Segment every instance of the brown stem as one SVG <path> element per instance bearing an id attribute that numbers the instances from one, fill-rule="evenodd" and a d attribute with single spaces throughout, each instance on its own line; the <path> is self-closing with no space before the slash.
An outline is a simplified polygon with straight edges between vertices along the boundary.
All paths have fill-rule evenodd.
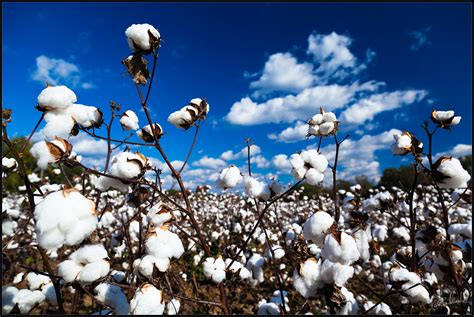
<path id="1" fill-rule="evenodd" d="M 45 113 L 42 113 L 41 117 L 40 118 L 33 129 L 29 136 L 23 145 L 19 152 L 23 154 L 28 144 L 36 130 L 42 121 L 44 117 Z"/>
<path id="2" fill-rule="evenodd" d="M 413 207 L 413 200 L 417 182 L 418 176 L 417 166 L 415 163 L 414 168 L 414 170 L 415 174 L 411 190 L 409 194 L 409 203 L 410 225 L 410 235 L 412 255 L 411 262 L 411 270 L 412 272 L 416 272 L 417 265 L 416 246 L 416 209 L 414 212 Z"/>
<path id="3" fill-rule="evenodd" d="M 180 175 L 181 173 L 185 167 L 190 157 L 196 142 L 197 136 L 199 130 L 200 124 L 197 124 L 195 127 L 195 131 L 193 139 L 192 144 L 184 162 L 182 166 L 178 172 Z"/>
<path id="4" fill-rule="evenodd" d="M 340 216 L 340 211 L 338 202 L 336 189 L 337 177 L 337 167 L 339 152 L 340 145 L 345 141 L 345 139 L 349 137 L 349 135 L 346 135 L 340 142 L 337 140 L 337 136 L 334 132 L 334 137 L 336 145 L 335 161 L 332 167 L 333 181 L 333 185 L 332 194 L 334 202 L 334 208 L 335 212 L 334 215 L 336 226 L 338 225 Z"/>
<path id="5" fill-rule="evenodd" d="M 148 143 L 149 144 L 145 143 L 134 142 L 122 140 L 118 140 L 110 138 L 111 143 L 112 142 L 116 142 L 116 143 L 132 145 L 145 146 L 154 146 L 154 144 Z M 105 140 L 109 140 L 107 137 L 100 136 L 83 129 L 80 130 L 95 138 Z"/>

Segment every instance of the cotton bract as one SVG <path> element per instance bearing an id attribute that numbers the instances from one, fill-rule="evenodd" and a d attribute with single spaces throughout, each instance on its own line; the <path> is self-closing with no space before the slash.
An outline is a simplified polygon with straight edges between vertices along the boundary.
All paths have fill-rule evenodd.
<path id="1" fill-rule="evenodd" d="M 80 243 L 96 229 L 98 223 L 95 213 L 95 206 L 94 202 L 81 195 L 76 189 L 68 189 L 48 194 L 36 207 L 34 212 L 34 216 L 36 223 L 36 233 L 38 242 L 41 247 L 48 249 L 56 249 L 60 247 L 64 244 L 69 245 L 74 245 Z"/>
<path id="2" fill-rule="evenodd" d="M 37 160 L 38 167 L 42 169 L 47 169 L 48 164 L 57 162 L 70 156 L 72 149 L 72 145 L 67 141 L 61 138 L 56 138 L 52 141 L 41 141 L 36 143 L 31 147 L 30 152 L 33 157 Z"/>

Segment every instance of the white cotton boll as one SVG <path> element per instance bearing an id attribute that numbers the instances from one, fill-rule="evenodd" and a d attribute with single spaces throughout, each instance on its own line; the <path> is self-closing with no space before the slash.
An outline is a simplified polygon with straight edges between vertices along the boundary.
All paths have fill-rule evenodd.
<path id="1" fill-rule="evenodd" d="M 406 283 L 402 285 L 402 289 L 405 290 L 405 294 L 409 297 L 410 301 L 415 303 L 420 302 L 424 304 L 428 304 L 432 301 L 431 300 L 429 293 L 426 288 L 421 285 L 413 286 L 416 284 L 414 283 Z"/>
<path id="2" fill-rule="evenodd" d="M 343 294 L 345 298 L 345 302 L 340 308 L 336 310 L 336 314 L 341 315 L 353 315 L 357 313 L 359 309 L 359 306 L 352 292 L 350 292 L 347 288 L 343 287 L 341 289 L 341 293 Z"/>
<path id="3" fill-rule="evenodd" d="M 75 123 L 74 120 L 68 112 L 62 111 L 60 112 L 47 112 L 44 116 L 44 120 L 46 124 L 42 130 L 42 132 L 47 138 L 52 139 L 56 137 L 66 138 L 70 136 L 71 132 L 73 129 Z"/>
<path id="4" fill-rule="evenodd" d="M 271 193 L 270 189 L 267 183 L 261 182 L 250 176 L 244 176 L 243 181 L 244 185 L 246 194 L 250 196 L 250 197 L 259 198 L 263 200 L 267 200 L 270 199 Z"/>
<path id="5" fill-rule="evenodd" d="M 308 298 L 314 296 L 318 288 L 322 287 L 322 284 L 320 280 L 321 264 L 322 261 L 315 258 L 310 258 L 300 265 L 299 272 L 296 268 L 293 273 L 293 285 L 295 288 L 303 297 Z"/>
<path id="6" fill-rule="evenodd" d="M 170 231 L 157 228 L 154 235 L 151 235 L 147 240 L 145 244 L 146 248 L 148 254 L 155 256 L 157 258 L 180 258 L 184 251 L 184 247 L 178 235 Z"/>
<path id="7" fill-rule="evenodd" d="M 326 136 L 333 132 L 335 127 L 334 122 L 323 122 L 319 127 L 319 133 L 324 136 Z"/>
<path id="8" fill-rule="evenodd" d="M 222 257 L 218 257 L 217 259 L 211 258 L 213 257 L 208 257 L 203 264 L 203 271 L 206 278 L 211 279 L 212 279 L 213 282 L 217 284 L 221 282 L 226 278 L 226 274 L 225 269 L 226 265 Z"/>
<path id="9" fill-rule="evenodd" d="M 15 276 L 13 282 L 13 284 L 17 284 L 21 282 L 23 280 L 24 272 L 21 272 L 16 275 Z"/>
<path id="10" fill-rule="evenodd" d="M 18 165 L 17 161 L 13 158 L 3 157 L 2 160 L 2 165 L 4 169 L 13 169 L 17 167 Z"/>
<path id="11" fill-rule="evenodd" d="M 325 112 L 322 117 L 322 120 L 325 122 L 333 122 L 337 121 L 335 114 L 332 112 Z"/>
<path id="12" fill-rule="evenodd" d="M 106 283 L 102 283 L 96 286 L 94 290 L 96 294 L 95 298 L 114 309 L 115 314 L 120 315 L 128 315 L 130 307 L 128 303 L 127 298 L 123 292 L 120 287 Z"/>
<path id="13" fill-rule="evenodd" d="M 99 261 L 90 263 L 84 266 L 81 271 L 77 279 L 78 281 L 86 283 L 90 283 L 95 281 L 107 275 L 110 269 L 110 264 L 105 260 L 101 260 Z"/>
<path id="14" fill-rule="evenodd" d="M 308 134 L 315 136 L 319 136 L 320 134 L 319 129 L 319 125 L 310 125 L 308 130 Z"/>
<path id="15" fill-rule="evenodd" d="M 264 280 L 264 274 L 262 268 L 265 262 L 265 258 L 260 255 L 261 254 L 255 253 L 250 257 L 250 258 L 247 263 L 246 267 L 252 272 L 252 276 L 257 282 L 262 283 Z"/>
<path id="16" fill-rule="evenodd" d="M 394 237 L 402 239 L 406 242 L 409 242 L 410 240 L 410 234 L 408 230 L 404 227 L 396 227 L 392 229 L 392 234 L 393 232 Z"/>
<path id="17" fill-rule="evenodd" d="M 325 259 L 321 266 L 321 271 L 320 275 L 323 282 L 328 284 L 335 283 L 340 286 L 345 285 L 348 280 L 354 275 L 355 270 L 353 266 L 348 265 L 344 265 L 338 262 L 333 262 Z"/>
<path id="18" fill-rule="evenodd" d="M 41 288 L 42 286 L 47 284 L 51 282 L 50 278 L 47 276 L 39 274 L 33 273 L 35 272 L 31 272 L 27 274 L 26 279 L 30 290 L 36 290 Z"/>
<path id="19" fill-rule="evenodd" d="M 274 253 L 274 255 L 276 260 L 278 260 L 284 257 L 285 256 L 285 252 L 283 248 L 281 246 L 277 245 L 273 245 L 272 247 L 273 255 L 272 253 L 268 247 L 265 252 L 265 257 L 270 258 L 270 260 L 273 256 Z"/>
<path id="20" fill-rule="evenodd" d="M 70 259 L 78 263 L 85 264 L 99 261 L 108 257 L 107 251 L 102 244 L 96 244 L 94 245 L 86 245 L 82 247 L 70 255 Z"/>
<path id="21" fill-rule="evenodd" d="M 152 285 L 147 283 L 141 287 L 136 290 L 135 294 L 130 303 L 130 314 L 135 315 L 162 315 L 164 311 L 165 307 L 162 296 L 162 291 L 157 289 Z"/>
<path id="22" fill-rule="evenodd" d="M 296 179 L 298 180 L 302 180 L 305 176 L 308 169 L 304 167 L 296 169 L 294 167 L 291 171 L 292 176 Z"/>
<path id="23" fill-rule="evenodd" d="M 328 164 L 328 162 L 325 156 L 321 154 L 317 153 L 317 151 L 315 150 L 310 150 L 311 154 L 311 155 L 307 161 L 312 166 L 320 173 L 324 173 L 327 168 Z"/>
<path id="24" fill-rule="evenodd" d="M 49 86 L 42 90 L 38 97 L 38 104 L 40 108 L 48 110 L 62 109 L 66 108 L 76 102 L 77 98 L 74 92 L 65 86 Z"/>
<path id="25" fill-rule="evenodd" d="M 145 255 L 140 259 L 136 259 L 133 263 L 133 268 L 135 275 L 137 271 L 141 274 L 149 279 L 151 279 L 152 278 L 153 270 L 156 260 L 155 256 L 149 255 Z"/>
<path id="26" fill-rule="evenodd" d="M 36 143 L 32 146 L 30 150 L 30 154 L 37 160 L 37 164 L 39 168 L 44 170 L 48 168 L 48 163 L 53 163 L 57 161 L 55 157 L 51 154 L 45 141 L 41 141 Z"/>
<path id="27" fill-rule="evenodd" d="M 159 41 L 161 37 L 159 31 L 155 29 L 152 25 L 144 23 L 146 24 L 133 24 L 125 30 L 125 34 L 127 37 L 127 41 L 130 48 L 134 51 L 151 51 L 152 47 L 149 42 Z M 155 38 L 151 38 L 149 32 L 153 37 Z"/>
<path id="28" fill-rule="evenodd" d="M 71 260 L 65 260 L 58 265 L 58 274 L 67 282 L 71 282 L 75 280 L 78 276 L 80 273 L 82 269 L 82 265 L 78 264 L 75 262 Z"/>
<path id="29" fill-rule="evenodd" d="M 162 208 L 161 204 L 159 204 L 154 206 L 148 211 L 147 218 L 149 223 L 154 223 L 155 227 L 159 227 L 163 225 L 166 222 L 170 221 L 173 217 L 170 212 L 168 212 L 158 213 L 160 212 Z"/>
<path id="30" fill-rule="evenodd" d="M 259 303 L 259 308 L 257 314 L 260 315 L 279 315 L 280 313 L 280 309 L 278 305 L 278 304 L 271 302 L 267 303 L 265 300 L 265 302 Z"/>
<path id="31" fill-rule="evenodd" d="M 166 311 L 168 315 L 177 315 L 179 312 L 181 304 L 179 300 L 173 298 L 167 303 L 166 307 Z"/>
<path id="32" fill-rule="evenodd" d="M 372 235 L 374 239 L 375 240 L 381 242 L 385 241 L 385 240 L 388 236 L 388 228 L 386 225 L 382 225 L 376 224 L 372 227 Z"/>
<path id="33" fill-rule="evenodd" d="M 183 110 L 179 110 L 170 114 L 167 120 L 168 122 L 177 128 L 184 129 L 185 129 L 190 126 L 193 122 L 193 120 L 192 116 L 189 111 Z"/>
<path id="34" fill-rule="evenodd" d="M 16 304 L 15 297 L 19 290 L 15 287 L 11 286 L 3 286 L 2 289 L 2 313 L 5 314 L 9 314 Z"/>
<path id="35" fill-rule="evenodd" d="M 322 250 L 322 256 L 327 259 L 333 262 L 338 262 L 344 265 L 350 264 L 353 261 L 357 261 L 360 256 L 355 240 L 349 235 L 344 232 L 340 232 L 340 237 L 335 236 L 334 234 L 330 234 L 325 237 L 324 244 Z"/>
<path id="36" fill-rule="evenodd" d="M 469 174 L 462 166 L 459 160 L 455 158 L 451 157 L 440 157 L 441 162 L 437 168 L 437 172 L 441 173 L 445 178 L 444 178 L 438 182 L 441 188 L 463 188 L 467 187 L 467 183 L 471 178 Z M 435 166 L 437 162 L 436 161 Z"/>
<path id="37" fill-rule="evenodd" d="M 459 124 L 461 120 L 462 117 L 460 116 L 455 116 L 452 120 L 450 124 L 448 125 L 450 126 L 454 126 Z"/>
<path id="38" fill-rule="evenodd" d="M 323 211 L 318 211 L 311 216 L 304 224 L 303 229 L 303 233 L 305 240 L 309 241 L 313 241 L 317 246 L 322 247 L 325 235 L 334 222 L 334 220 L 331 215 Z"/>
<path id="39" fill-rule="evenodd" d="M 322 182 L 324 178 L 324 174 L 323 174 L 319 172 L 314 168 L 310 168 L 306 173 L 305 178 L 306 176 L 306 182 L 311 185 L 316 185 L 321 182 Z"/>
<path id="40" fill-rule="evenodd" d="M 311 118 L 311 119 L 309 123 L 311 125 L 320 125 L 323 121 L 323 115 L 321 114 L 317 114 L 315 115 Z"/>
<path id="41" fill-rule="evenodd" d="M 117 189 L 123 193 L 127 192 L 129 188 L 129 185 L 125 184 L 121 181 L 120 180 L 109 177 L 103 176 L 101 176 L 96 179 L 94 186 L 99 190 L 102 191 L 106 191 L 110 189 L 110 188 L 114 188 Z"/>
<path id="42" fill-rule="evenodd" d="M 13 235 L 15 231 L 18 226 L 18 223 L 7 219 L 6 219 L 2 221 L 2 238 L 3 236 L 7 237 Z"/>
<path id="43" fill-rule="evenodd" d="M 137 177 L 142 174 L 143 170 L 148 163 L 148 161 L 143 155 L 129 152 L 120 152 L 112 158 L 110 168 L 110 174 L 121 178 L 128 179 L 132 179 Z"/>
<path id="44" fill-rule="evenodd" d="M 295 169 L 299 169 L 304 167 L 305 163 L 305 162 L 301 155 L 299 154 L 292 154 L 290 157 L 290 162 L 291 166 Z"/>
<path id="45" fill-rule="evenodd" d="M 139 120 L 136 114 L 132 110 L 128 110 L 124 112 L 125 113 L 121 116 L 120 121 L 121 125 L 123 129 L 128 131 L 131 130 L 137 130 L 139 127 Z"/>
<path id="46" fill-rule="evenodd" d="M 96 107 L 79 104 L 74 104 L 67 109 L 74 121 L 81 126 L 85 128 L 88 128 L 93 126 L 97 126 L 101 123 L 102 119 L 102 114 Z"/>
<path id="47" fill-rule="evenodd" d="M 365 261 L 369 259 L 370 257 L 370 248 L 369 243 L 370 239 L 369 235 L 367 231 L 371 229 L 369 228 L 365 229 L 367 230 L 357 229 L 353 230 L 354 238 L 360 255 L 360 259 L 364 260 Z"/>
<path id="48" fill-rule="evenodd" d="M 392 145 L 392 150 L 393 154 L 398 155 L 403 155 L 410 151 L 412 146 L 412 139 L 408 134 L 404 134 L 400 135 L 395 134 L 393 136 L 395 140 L 395 141 Z"/>
<path id="49" fill-rule="evenodd" d="M 234 165 L 230 165 L 230 166 L 222 170 L 218 177 L 220 187 L 224 189 L 232 188 L 234 187 L 242 181 L 242 176 L 239 169 L 235 166 Z"/>
<path id="50" fill-rule="evenodd" d="M 38 304 L 44 301 L 46 297 L 45 296 L 40 290 L 31 291 L 27 289 L 21 289 L 16 293 L 13 301 L 17 303 L 19 309 L 22 314 L 25 314 L 29 312 Z"/>

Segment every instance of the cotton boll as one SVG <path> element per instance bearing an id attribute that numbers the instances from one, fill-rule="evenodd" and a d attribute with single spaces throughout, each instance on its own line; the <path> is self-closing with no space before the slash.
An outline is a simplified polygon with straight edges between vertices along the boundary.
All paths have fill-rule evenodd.
<path id="1" fill-rule="evenodd" d="M 454 111 L 450 110 L 451 111 L 441 111 L 433 110 L 431 116 L 432 121 L 436 123 L 439 127 L 444 128 L 448 128 L 455 125 L 459 124 L 461 120 L 461 116 L 455 116 L 455 115 Z"/>
<path id="2" fill-rule="evenodd" d="M 50 282 L 42 287 L 41 291 L 45 296 L 48 302 L 52 305 L 56 306 L 57 304 L 57 299 L 55 289 L 53 283 Z"/>
<path id="3" fill-rule="evenodd" d="M 219 175 L 218 181 L 218 185 L 224 189 L 228 189 L 234 187 L 242 181 L 242 176 L 239 169 L 234 165 L 230 165 L 230 166 L 222 170 L 220 174 Z"/>
<path id="4" fill-rule="evenodd" d="M 157 228 L 154 234 L 151 235 L 147 240 L 145 244 L 147 253 L 153 255 L 158 258 L 166 257 L 171 258 L 171 257 L 178 258 L 184 253 L 184 247 L 178 235 L 166 229 Z"/>
<path id="5" fill-rule="evenodd" d="M 42 111 L 47 111 L 51 110 L 64 109 L 76 102 L 77 98 L 74 92 L 65 86 L 49 86 L 42 90 L 38 97 L 38 108 Z"/>
<path id="6" fill-rule="evenodd" d="M 328 164 L 328 162 L 325 156 L 321 154 L 317 153 L 318 152 L 314 150 L 310 150 L 307 152 L 311 152 L 311 156 L 308 158 L 307 162 L 312 166 L 319 172 L 324 173 L 327 168 Z"/>
<path id="7" fill-rule="evenodd" d="M 67 108 L 69 112 L 75 122 L 84 128 L 99 127 L 103 121 L 102 116 L 102 112 L 98 108 L 91 106 L 87 106 L 79 104 L 75 104 Z"/>
<path id="8" fill-rule="evenodd" d="M 159 139 L 164 135 L 163 130 L 160 124 L 154 122 L 153 126 L 154 132 L 152 130 L 150 125 L 147 125 L 138 131 L 136 133 L 139 138 L 144 141 L 150 143 L 155 141 L 155 137 L 154 135 L 155 133 L 157 139 Z"/>
<path id="9" fill-rule="evenodd" d="M 2 166 L 4 170 L 14 170 L 18 165 L 17 161 L 13 158 L 3 157 L 2 160 Z"/>
<path id="10" fill-rule="evenodd" d="M 324 178 L 324 174 L 323 174 L 319 172 L 314 168 L 310 168 L 306 173 L 306 175 L 305 175 L 307 183 L 311 185 L 316 185 L 321 182 L 322 182 Z"/>
<path id="11" fill-rule="evenodd" d="M 255 253 L 254 253 L 250 258 L 247 263 L 247 268 L 252 271 L 252 276 L 257 282 L 262 283 L 264 280 L 264 275 L 262 267 L 265 262 L 265 258 L 260 255 L 261 254 Z"/>
<path id="12" fill-rule="evenodd" d="M 133 179 L 138 177 L 143 174 L 145 170 L 149 167 L 149 162 L 146 157 L 139 153 L 121 152 L 114 156 L 111 161 L 110 170 L 110 174 L 121 178 L 128 179 Z"/>
<path id="13" fill-rule="evenodd" d="M 42 132 L 47 138 L 52 139 L 56 137 L 66 138 L 70 136 L 75 124 L 74 120 L 68 112 L 64 111 L 58 112 L 47 112 L 44 116 L 44 120 L 46 124 L 42 130 Z"/>
<path id="14" fill-rule="evenodd" d="M 471 178 L 469 174 L 462 166 L 459 160 L 455 158 L 447 156 L 443 156 L 436 161 L 433 166 L 437 173 L 442 175 L 437 177 L 436 173 L 434 178 L 437 178 L 438 183 L 441 188 L 463 188 L 467 187 L 467 183 Z"/>
<path id="15" fill-rule="evenodd" d="M 173 298 L 168 302 L 166 306 L 166 310 L 168 315 L 176 315 L 180 312 L 179 311 L 181 304 L 179 300 Z"/>
<path id="16" fill-rule="evenodd" d="M 79 281 L 84 283 L 88 283 L 93 282 L 107 275 L 110 269 L 110 265 L 107 261 L 103 260 L 98 261 L 94 262 L 88 264 L 83 267 L 77 279 Z"/>
<path id="17" fill-rule="evenodd" d="M 273 255 L 272 253 L 268 247 L 265 252 L 265 257 L 270 258 L 270 260 L 273 256 L 274 253 L 274 255 L 276 260 L 278 260 L 284 257 L 285 256 L 285 252 L 283 248 L 281 246 L 277 245 L 273 245 L 272 247 Z"/>
<path id="18" fill-rule="evenodd" d="M 125 295 L 120 287 L 113 285 L 105 283 L 100 283 L 102 284 L 97 285 L 94 290 L 96 294 L 95 298 L 114 309 L 115 314 L 120 315 L 128 315 L 129 313 L 130 306 Z"/>
<path id="19" fill-rule="evenodd" d="M 350 292 L 347 288 L 343 287 L 341 289 L 342 296 L 343 294 L 345 298 L 345 303 L 340 308 L 336 310 L 336 314 L 341 315 L 346 315 L 351 314 L 349 315 L 354 315 L 358 312 L 359 308 L 359 306 L 352 292 Z"/>
<path id="20" fill-rule="evenodd" d="M 448 229 L 448 233 L 451 235 L 462 235 L 462 236 L 467 238 L 472 239 L 472 221 L 471 221 L 465 224 L 458 223 L 452 224 L 451 223 Z"/>
<path id="21" fill-rule="evenodd" d="M 267 200 L 270 199 L 271 193 L 269 186 L 263 182 L 261 182 L 250 176 L 247 176 L 243 178 L 244 187 L 245 187 L 246 194 L 250 196 L 250 197 L 259 198 L 263 200 Z"/>
<path id="22" fill-rule="evenodd" d="M 48 168 L 48 163 L 53 163 L 57 161 L 55 157 L 49 152 L 49 149 L 45 141 L 41 141 L 36 143 L 32 146 L 30 150 L 30 154 L 37 160 L 37 164 L 39 168 L 44 170 Z"/>
<path id="23" fill-rule="evenodd" d="M 206 278 L 211 279 L 212 279 L 213 282 L 217 284 L 223 281 L 226 277 L 225 267 L 226 267 L 225 263 L 222 258 L 223 257 L 218 257 L 217 259 L 211 258 L 213 257 L 208 257 L 203 264 L 203 271 Z"/>
<path id="24" fill-rule="evenodd" d="M 194 122 L 193 118 L 190 112 L 185 110 L 179 110 L 170 114 L 167 120 L 168 122 L 178 128 L 187 130 Z"/>
<path id="25" fill-rule="evenodd" d="M 133 24 L 125 30 L 125 34 L 127 37 L 127 41 L 130 48 L 131 49 L 136 52 L 143 52 L 147 53 L 156 47 L 159 47 L 161 37 L 159 31 L 155 29 L 152 25 L 144 23 L 146 24 Z"/>
<path id="26" fill-rule="evenodd" d="M 294 154 L 290 156 L 290 162 L 291 166 L 295 169 L 299 169 L 304 167 L 305 163 L 301 155 L 297 154 Z"/>
<path id="27" fill-rule="evenodd" d="M 272 302 L 268 303 L 265 301 L 266 302 L 259 303 L 259 308 L 257 314 L 260 315 L 278 315 L 280 314 L 280 310 L 279 306 L 275 303 Z"/>
<path id="28" fill-rule="evenodd" d="M 333 262 L 338 262 L 344 265 L 350 264 L 351 262 L 359 259 L 360 255 L 355 240 L 349 235 L 344 232 L 330 234 L 325 237 L 324 244 L 322 250 L 322 256 L 327 259 Z"/>
<path id="29" fill-rule="evenodd" d="M 323 122 L 319 127 L 319 131 L 320 135 L 324 136 L 328 136 L 330 134 L 334 131 L 335 126 L 333 122 Z"/>
<path id="30" fill-rule="evenodd" d="M 369 259 L 370 257 L 370 248 L 369 243 L 370 239 L 369 235 L 370 231 L 370 228 L 365 229 L 367 230 L 357 229 L 353 230 L 354 239 L 355 239 L 357 247 L 358 250 L 360 255 L 360 259 L 364 260 L 365 261 Z M 369 233 L 367 232 L 369 229 Z"/>
<path id="31" fill-rule="evenodd" d="M 13 284 L 17 284 L 21 282 L 23 280 L 24 272 L 21 272 L 16 275 L 15 276 L 13 282 Z"/>
<path id="32" fill-rule="evenodd" d="M 345 285 L 349 279 L 353 277 L 354 271 L 354 266 L 344 265 L 340 263 L 332 261 L 325 259 L 321 266 L 321 271 L 320 275 L 323 282 L 328 284 L 335 283 L 340 286 Z"/>
<path id="33" fill-rule="evenodd" d="M 121 125 L 124 130 L 137 130 L 139 127 L 139 120 L 136 114 L 131 110 L 126 110 L 122 115 L 120 119 L 120 121 Z"/>
<path id="34" fill-rule="evenodd" d="M 106 191 L 110 189 L 110 188 L 114 188 L 117 189 L 123 193 L 127 192 L 129 188 L 129 185 L 125 184 L 121 181 L 117 179 L 109 177 L 103 176 L 99 176 L 95 182 L 95 186 L 98 190 L 102 191 Z"/>
<path id="35" fill-rule="evenodd" d="M 398 155 L 404 155 L 410 152 L 412 147 L 412 140 L 411 135 L 405 132 L 400 135 L 395 134 L 393 137 L 394 137 L 395 141 L 392 145 L 392 150 L 393 154 Z"/>
<path id="36" fill-rule="evenodd" d="M 69 260 L 65 260 L 58 265 L 58 274 L 67 282 L 71 282 L 75 280 L 81 271 L 82 269 L 82 265 L 76 263 L 76 262 Z"/>
<path id="37" fill-rule="evenodd" d="M 18 224 L 17 222 L 6 219 L 5 218 L 2 222 L 2 237 L 7 237 L 13 235 L 15 231 L 18 226 Z"/>
<path id="38" fill-rule="evenodd" d="M 45 296 L 40 290 L 31 291 L 27 289 L 20 289 L 15 295 L 13 301 L 17 304 L 19 309 L 22 314 L 25 314 L 29 312 L 38 304 L 44 301 L 46 297 Z"/>
<path id="39" fill-rule="evenodd" d="M 163 314 L 165 308 L 165 304 L 163 302 L 162 294 L 161 290 L 156 289 L 152 284 L 147 283 L 142 286 L 136 290 L 135 294 L 130 303 L 130 314 L 135 315 L 159 315 Z"/>
<path id="40" fill-rule="evenodd" d="M 304 167 L 296 169 L 294 167 L 291 171 L 292 176 L 296 179 L 298 180 L 302 180 L 305 176 L 308 169 Z"/>
<path id="41" fill-rule="evenodd" d="M 322 117 L 322 120 L 325 122 L 335 122 L 337 120 L 335 114 L 332 112 L 325 112 Z"/>
<path id="42" fill-rule="evenodd" d="M 13 309 L 16 304 L 15 298 L 16 294 L 20 291 L 15 287 L 11 286 L 3 286 L 2 289 L 2 313 L 5 314 L 9 314 Z"/>
<path id="43" fill-rule="evenodd" d="M 316 126 L 320 125 L 323 121 L 323 117 L 324 118 L 322 114 L 317 114 L 313 116 L 308 123 L 311 125 L 315 125 Z"/>
<path id="44" fill-rule="evenodd" d="M 303 227 L 303 233 L 305 240 L 309 241 L 313 241 L 317 246 L 322 247 L 325 235 L 334 222 L 334 220 L 331 215 L 323 211 L 318 211 L 308 218 Z"/>
<path id="45" fill-rule="evenodd" d="M 47 276 L 39 274 L 33 273 L 35 272 L 31 272 L 27 274 L 26 279 L 30 290 L 35 290 L 39 289 L 43 286 L 51 282 L 50 278 Z"/>
<path id="46" fill-rule="evenodd" d="M 314 296 L 318 288 L 322 287 L 322 284 L 320 280 L 321 264 L 322 261 L 315 258 L 308 258 L 305 262 L 301 264 L 299 270 L 295 269 L 293 273 L 293 285 L 298 292 L 304 297 L 307 298 Z"/>
<path id="47" fill-rule="evenodd" d="M 136 259 L 133 264 L 134 272 L 138 272 L 147 278 L 150 279 L 152 278 L 153 270 L 156 260 L 155 256 L 149 255 L 145 255 L 140 259 Z"/>

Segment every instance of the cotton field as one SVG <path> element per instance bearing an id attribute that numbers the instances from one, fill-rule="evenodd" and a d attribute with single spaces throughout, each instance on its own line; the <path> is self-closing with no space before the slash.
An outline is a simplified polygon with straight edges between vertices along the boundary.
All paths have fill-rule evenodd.
<path id="1" fill-rule="evenodd" d="M 471 177 L 457 158 L 444 155 L 436 158 L 431 150 L 437 135 L 462 124 L 462 118 L 450 110 L 435 110 L 428 114 L 419 136 L 407 130 L 393 136 L 392 154 L 410 160 L 414 182 L 410 188 L 377 186 L 364 193 L 358 183 L 348 190 L 336 189 L 339 146 L 349 137 L 339 133 L 340 124 L 335 113 L 318 108 L 307 122 L 308 138 L 317 144 L 317 148 L 288 153 L 290 183 L 253 174 L 250 156 L 251 142 L 247 139 L 248 167 L 229 165 L 219 170 L 217 179 L 196 188 L 186 188 L 183 178 L 195 141 L 181 167 L 174 167 L 159 141 L 180 131 L 189 131 L 189 138 L 195 140 L 211 109 L 212 100 L 199 97 L 183 101 L 184 105 L 168 115 L 167 121 L 174 130 L 165 131 L 164 123 L 152 122 L 148 98 L 154 86 L 155 67 L 161 45 L 161 33 L 151 24 L 134 24 L 123 31 L 130 50 L 122 63 L 134 84 L 146 121 L 138 119 L 137 112 L 112 102 L 108 110 L 76 103 L 81 99 L 70 87 L 48 85 L 38 93 L 36 104 L 39 120 L 23 144 L 16 144 L 9 134 L 9 122 L 22 119 L 20 113 L 6 109 L 2 110 L 2 139 L 3 143 L 2 178 L 4 185 L 13 176 L 22 180 L 16 192 L 2 192 L 2 314 L 91 314 L 100 315 L 155 314 L 260 314 L 469 314 L 472 310 L 472 206 Z M 87 166 L 68 138 L 79 133 L 107 141 L 107 152 L 102 170 Z M 169 170 L 177 186 L 175 192 L 163 188 L 159 168 L 142 152 L 145 147 L 155 150 Z M 325 180 L 332 184 L 331 191 L 306 196 L 304 186 L 319 186 Z M 140 142 L 110 137 L 112 128 L 134 133 Z M 320 151 L 322 139 L 336 148 L 335 158 L 330 160 Z M 35 171 L 27 171 L 25 163 L 26 149 L 34 160 Z M 32 137 L 40 125 L 44 134 L 44 140 L 33 141 Z M 46 175 L 64 176 L 61 183 Z M 124 146 L 120 152 L 112 152 L 117 146 Z M 419 182 L 423 176 L 429 183 Z"/>

